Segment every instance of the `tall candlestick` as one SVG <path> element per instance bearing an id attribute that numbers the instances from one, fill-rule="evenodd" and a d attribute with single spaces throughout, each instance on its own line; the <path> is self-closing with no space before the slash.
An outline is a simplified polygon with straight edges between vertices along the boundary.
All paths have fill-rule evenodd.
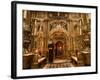
<path id="1" fill-rule="evenodd" d="M 81 25 L 82 27 L 81 23 L 81 19 L 80 21 L 80 35 L 82 35 L 82 32 Z"/>
<path id="2" fill-rule="evenodd" d="M 27 15 L 27 11 L 25 9 L 24 14 L 24 19 L 25 19 Z"/>
<path id="3" fill-rule="evenodd" d="M 34 23 L 35 25 L 34 35 L 36 35 L 36 19 Z"/>

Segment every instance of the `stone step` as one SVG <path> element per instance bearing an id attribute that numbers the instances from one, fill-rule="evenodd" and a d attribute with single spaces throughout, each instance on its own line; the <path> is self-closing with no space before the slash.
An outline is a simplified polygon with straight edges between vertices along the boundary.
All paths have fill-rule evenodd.
<path id="1" fill-rule="evenodd" d="M 61 68 L 70 67 L 74 67 L 74 65 L 70 63 L 53 63 L 51 64 L 47 64 L 43 67 L 46 68 Z"/>

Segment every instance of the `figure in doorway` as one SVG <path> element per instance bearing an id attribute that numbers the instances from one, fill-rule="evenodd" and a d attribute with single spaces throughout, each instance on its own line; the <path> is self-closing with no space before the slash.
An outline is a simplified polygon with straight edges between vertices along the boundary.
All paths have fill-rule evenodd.
<path id="1" fill-rule="evenodd" d="M 48 46 L 49 50 L 48 54 L 49 62 L 50 63 L 54 62 L 53 61 L 53 56 L 54 52 L 53 54 L 54 50 L 54 45 L 53 44 L 49 44 Z"/>

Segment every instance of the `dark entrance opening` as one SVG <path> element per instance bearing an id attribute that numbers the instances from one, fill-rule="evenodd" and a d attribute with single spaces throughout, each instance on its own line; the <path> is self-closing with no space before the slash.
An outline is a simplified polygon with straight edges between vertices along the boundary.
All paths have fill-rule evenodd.
<path id="1" fill-rule="evenodd" d="M 62 59 L 63 57 L 63 51 L 64 53 L 63 48 L 63 43 L 60 41 L 58 41 L 55 45 L 55 58 L 58 58 Z"/>

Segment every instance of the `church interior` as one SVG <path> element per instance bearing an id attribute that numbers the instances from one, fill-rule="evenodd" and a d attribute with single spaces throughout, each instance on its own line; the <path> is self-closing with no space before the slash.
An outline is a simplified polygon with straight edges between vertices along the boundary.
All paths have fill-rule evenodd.
<path id="1" fill-rule="evenodd" d="M 62 12 L 44 11 L 39 11 L 23 10 L 22 13 L 22 18 L 23 38 L 23 47 L 22 45 L 23 50 L 23 54 L 22 58 L 23 64 L 23 69 L 41 69 L 58 68 L 77 67 L 90 66 L 91 66 L 91 14 L 89 13 L 85 13 L 67 12 Z"/>

